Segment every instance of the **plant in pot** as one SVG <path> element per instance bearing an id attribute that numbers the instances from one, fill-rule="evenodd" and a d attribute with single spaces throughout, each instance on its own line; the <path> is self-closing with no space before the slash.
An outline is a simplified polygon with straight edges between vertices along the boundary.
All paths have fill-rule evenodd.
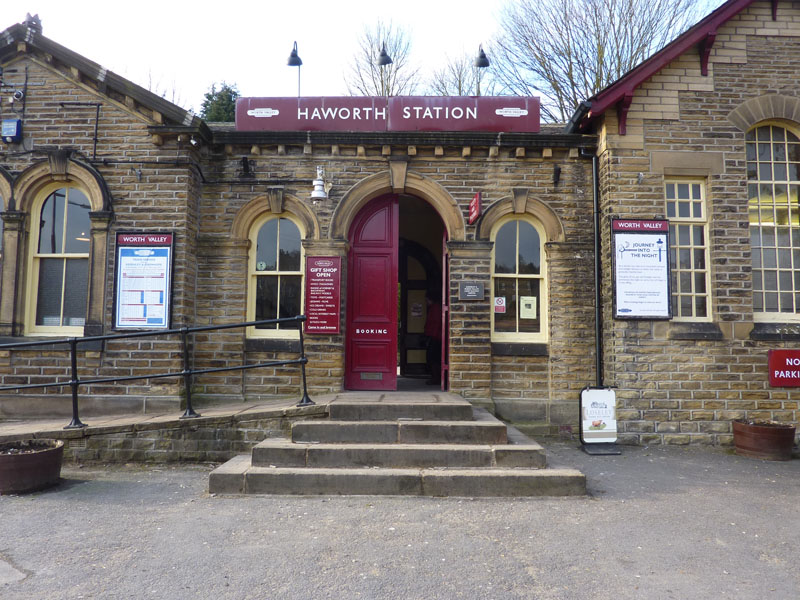
<path id="1" fill-rule="evenodd" d="M 733 431 L 735 450 L 737 454 L 745 456 L 767 460 L 790 460 L 792 456 L 792 451 L 795 435 L 795 426 L 789 423 L 758 419 L 738 419 L 733 421 Z"/>
<path id="2" fill-rule="evenodd" d="M 40 490 L 55 485 L 59 482 L 63 456 L 64 442 L 60 440 L 46 439 L 24 440 L 0 443 L 0 494 L 20 494 Z"/>

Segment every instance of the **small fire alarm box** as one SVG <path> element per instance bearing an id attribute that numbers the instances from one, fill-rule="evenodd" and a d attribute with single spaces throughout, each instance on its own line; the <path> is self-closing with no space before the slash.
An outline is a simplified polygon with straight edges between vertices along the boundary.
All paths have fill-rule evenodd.
<path id="1" fill-rule="evenodd" d="M 2 140 L 6 143 L 19 143 L 22 138 L 22 123 L 20 119 L 2 119 L 2 130 L 1 134 Z"/>

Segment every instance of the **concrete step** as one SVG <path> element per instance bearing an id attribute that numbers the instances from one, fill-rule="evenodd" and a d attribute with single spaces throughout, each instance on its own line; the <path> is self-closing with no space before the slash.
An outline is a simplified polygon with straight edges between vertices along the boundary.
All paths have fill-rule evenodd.
<path id="1" fill-rule="evenodd" d="M 209 492 L 215 494 L 342 495 L 404 495 L 482 497 L 561 496 L 586 494 L 585 475 L 573 469 L 402 469 L 366 468 L 287 468 L 253 467 L 249 456 L 243 455 L 229 461 L 212 472 L 209 481 Z"/>
<path id="2" fill-rule="evenodd" d="M 344 421 L 310 420 L 295 422 L 292 427 L 292 442 L 396 444 L 426 443 L 431 444 L 504 444 L 508 442 L 506 426 L 497 420 L 473 421 L 355 421 Z"/>
<path id="3" fill-rule="evenodd" d="M 255 446 L 252 451 L 252 465 L 259 467 L 369 467 L 396 468 L 413 467 L 417 468 L 454 467 L 487 468 L 491 467 L 540 469 L 547 467 L 544 449 L 536 442 L 514 445 L 436 444 L 333 444 L 293 443 L 287 440 L 268 439 Z"/>
<path id="4" fill-rule="evenodd" d="M 468 421 L 473 419 L 473 408 L 468 402 L 451 400 L 438 402 L 396 401 L 387 400 L 379 402 L 357 401 L 346 401 L 336 400 L 329 405 L 329 415 L 331 420 L 346 421 L 387 421 L 403 419 L 409 419 L 435 421 Z"/>

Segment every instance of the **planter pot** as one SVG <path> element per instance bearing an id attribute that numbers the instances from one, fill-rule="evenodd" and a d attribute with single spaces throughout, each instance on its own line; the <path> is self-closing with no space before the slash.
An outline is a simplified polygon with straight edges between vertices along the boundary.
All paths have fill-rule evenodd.
<path id="1" fill-rule="evenodd" d="M 64 442 L 59 440 L 43 439 L 41 440 L 27 440 L 0 444 L 0 494 L 20 494 L 40 490 L 55 485 L 59 482 L 63 455 Z"/>
<path id="2" fill-rule="evenodd" d="M 795 433 L 795 426 L 783 423 L 734 420 L 733 425 L 734 443 L 737 454 L 745 456 L 767 460 L 785 461 L 791 459 L 793 445 Z"/>

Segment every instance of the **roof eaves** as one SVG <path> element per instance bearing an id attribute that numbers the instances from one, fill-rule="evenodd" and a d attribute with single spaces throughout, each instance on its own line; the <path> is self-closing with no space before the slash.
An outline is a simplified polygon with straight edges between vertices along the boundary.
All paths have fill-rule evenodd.
<path id="1" fill-rule="evenodd" d="M 190 112 L 170 102 L 73 51 L 20 24 L 16 24 L 0 33 L 0 57 L 9 52 L 3 52 L 9 47 L 13 48 L 17 42 L 24 42 L 56 58 L 61 62 L 77 69 L 88 77 L 133 99 L 143 105 L 153 109 L 172 121 L 188 126 L 197 125 L 201 120 Z"/>
<path id="2" fill-rule="evenodd" d="M 575 131 L 585 128 L 589 122 L 602 114 L 609 108 L 617 104 L 627 96 L 632 95 L 635 89 L 658 71 L 696 45 L 702 43 L 715 33 L 722 25 L 752 4 L 756 0 L 729 0 L 659 51 L 589 99 L 591 110 L 578 117 L 583 105 L 577 108 L 567 127 L 573 126 Z M 574 125 L 576 117 L 580 120 Z"/>

